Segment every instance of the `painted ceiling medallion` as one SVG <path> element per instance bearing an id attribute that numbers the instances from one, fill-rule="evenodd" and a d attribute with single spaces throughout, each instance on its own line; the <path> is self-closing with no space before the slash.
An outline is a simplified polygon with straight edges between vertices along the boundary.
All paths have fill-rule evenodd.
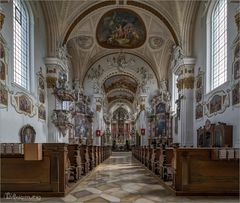
<path id="1" fill-rule="evenodd" d="M 128 9 L 119 8 L 115 9 L 109 11 L 103 15 L 98 24 L 97 27 L 96 37 L 98 42 L 102 47 L 111 49 L 118 48 L 128 48 L 130 49 L 137 48 L 144 44 L 146 37 L 146 29 L 143 21 L 138 14 Z"/>
<path id="2" fill-rule="evenodd" d="M 149 44 L 152 49 L 159 49 L 163 46 L 164 42 L 164 41 L 161 37 L 153 36 L 149 38 Z"/>
<path id="3" fill-rule="evenodd" d="M 80 48 L 85 49 L 90 49 L 92 46 L 94 41 L 93 38 L 94 37 L 88 36 L 82 35 L 84 36 L 80 36 L 76 38 L 76 41 Z"/>

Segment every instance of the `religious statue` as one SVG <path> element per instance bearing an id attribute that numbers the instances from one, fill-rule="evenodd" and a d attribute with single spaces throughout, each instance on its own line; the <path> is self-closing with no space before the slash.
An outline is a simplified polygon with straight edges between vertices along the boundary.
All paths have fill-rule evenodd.
<path id="1" fill-rule="evenodd" d="M 173 48 L 172 62 L 172 66 L 173 68 L 183 63 L 183 60 L 184 56 L 182 48 L 179 46 L 174 45 Z"/>

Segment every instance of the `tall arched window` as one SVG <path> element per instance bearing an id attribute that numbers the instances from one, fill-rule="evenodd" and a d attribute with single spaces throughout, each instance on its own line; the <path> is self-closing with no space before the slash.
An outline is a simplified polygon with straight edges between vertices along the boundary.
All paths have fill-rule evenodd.
<path id="1" fill-rule="evenodd" d="M 218 0 L 215 4 L 212 14 L 211 19 L 211 73 L 211 91 L 225 82 L 227 81 L 227 0 Z"/>
<path id="2" fill-rule="evenodd" d="M 30 73 L 29 72 L 29 27 L 30 29 L 29 17 L 27 9 L 23 2 L 19 0 L 14 0 L 13 3 L 13 49 L 14 71 L 14 82 L 20 86 L 28 90 L 29 90 L 29 82 L 30 84 L 29 77 Z"/>

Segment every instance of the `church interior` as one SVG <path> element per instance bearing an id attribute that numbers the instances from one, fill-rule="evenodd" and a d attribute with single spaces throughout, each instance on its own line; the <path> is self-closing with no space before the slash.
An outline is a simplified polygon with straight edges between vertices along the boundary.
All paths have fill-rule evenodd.
<path id="1" fill-rule="evenodd" d="M 213 202 L 239 202 L 240 112 L 240 6 L 239 0 L 149 0 L 0 0 L 0 108 L 1 192 L 1 202 L 93 202 L 97 203 L 112 202 L 136 203 Z"/>

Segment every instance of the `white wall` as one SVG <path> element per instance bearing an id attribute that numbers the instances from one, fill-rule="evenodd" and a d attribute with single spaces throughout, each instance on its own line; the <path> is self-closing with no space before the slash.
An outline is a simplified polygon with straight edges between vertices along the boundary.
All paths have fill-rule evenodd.
<path id="1" fill-rule="evenodd" d="M 236 13 L 239 4 L 230 2 L 228 4 L 228 21 L 227 25 L 228 31 L 228 53 L 227 57 L 228 57 L 227 67 L 228 71 L 228 82 L 227 82 L 220 86 L 216 89 L 210 92 L 206 93 L 206 66 L 207 68 L 206 53 L 207 48 L 206 44 L 207 36 L 206 30 L 207 28 L 206 24 L 207 16 L 207 11 L 204 15 L 204 9 L 203 4 L 200 5 L 197 18 L 195 27 L 194 40 L 194 57 L 196 57 L 195 74 L 197 76 L 199 66 L 205 72 L 204 79 L 204 91 L 205 91 L 203 99 L 204 102 L 208 101 L 209 97 L 210 97 L 216 92 L 222 90 L 226 91 L 226 90 L 231 88 L 232 62 L 233 64 L 233 42 L 237 34 L 237 29 L 234 16 Z M 206 120 L 209 119 L 212 123 L 223 122 L 228 124 L 233 125 L 233 147 L 240 147 L 240 107 L 235 107 L 231 105 L 231 93 L 230 95 L 230 106 L 222 113 L 208 118 L 205 114 L 203 118 L 196 120 L 194 119 L 194 144 L 196 147 L 197 141 L 197 131 L 196 131 L 199 127 L 204 126 Z M 195 97 L 194 99 L 194 106 L 196 106 Z M 193 113 L 195 118 L 195 107 Z"/>
<path id="2" fill-rule="evenodd" d="M 46 138 L 48 133 L 47 128 L 47 121 L 42 121 L 38 119 L 38 114 L 31 118 L 22 114 L 17 113 L 13 106 L 12 107 L 10 96 L 9 97 L 9 101 L 8 108 L 0 109 L 0 143 L 15 143 L 20 142 L 20 136 L 19 132 L 22 126 L 29 124 L 33 126 L 36 131 L 36 138 L 35 142 L 41 143 L 46 142 Z M 26 93 L 33 99 L 35 105 L 38 103 L 37 98 L 37 78 L 36 74 L 40 69 L 42 67 L 45 76 L 45 68 L 43 59 L 46 55 L 46 46 L 44 17 L 43 16 L 40 4 L 36 2 L 33 9 L 32 8 L 34 18 L 33 20 L 32 33 L 34 36 L 31 53 L 35 53 L 31 57 L 32 61 L 30 67 L 32 68 L 31 79 L 31 89 L 30 93 Z M 13 24 L 13 17 L 12 0 L 7 3 L 1 3 L 1 6 L 5 14 L 5 20 L 2 31 L 2 35 L 6 42 L 9 49 L 8 74 L 8 80 L 7 85 L 11 91 L 12 90 L 14 94 L 17 92 L 23 92 L 25 91 L 12 85 L 13 77 Z M 46 109 L 47 107 L 47 98 L 45 98 L 46 102 Z"/>

